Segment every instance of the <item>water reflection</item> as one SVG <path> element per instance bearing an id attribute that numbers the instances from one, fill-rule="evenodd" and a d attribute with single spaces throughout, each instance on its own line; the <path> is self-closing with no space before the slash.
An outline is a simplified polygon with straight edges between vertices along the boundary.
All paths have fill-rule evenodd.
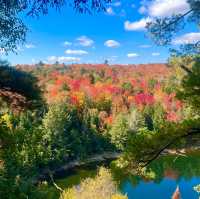
<path id="1" fill-rule="evenodd" d="M 151 164 L 148 168 L 147 175 L 143 177 L 133 176 L 125 174 L 119 170 L 115 170 L 114 173 L 115 178 L 119 183 L 119 188 L 123 193 L 127 193 L 129 199 L 145 199 L 149 198 L 164 199 L 170 199 L 172 196 L 178 184 L 179 186 L 182 199 L 197 199 L 198 195 L 193 189 L 194 185 L 200 184 L 200 153 L 194 152 L 184 156 L 177 156 L 173 155 L 163 157 L 156 161 Z"/>
<path id="2" fill-rule="evenodd" d="M 111 167 L 112 171 L 115 180 L 119 185 L 119 189 L 122 193 L 126 193 L 129 199 L 171 199 L 172 196 L 178 185 L 179 187 L 182 199 L 198 199 L 198 195 L 193 189 L 193 187 L 200 183 L 200 152 L 194 152 L 184 156 L 178 156 L 172 155 L 163 157 L 155 161 L 149 166 L 146 174 L 144 177 L 134 176 L 126 173 L 128 171 L 124 171 L 114 168 L 112 163 L 104 163 L 104 166 Z M 69 187 L 73 185 L 78 184 L 85 178 L 95 176 L 97 169 L 99 165 L 90 165 L 90 167 L 87 167 L 76 169 L 64 178 L 56 181 L 57 184 L 63 188 Z M 51 197 L 54 199 L 57 197 Z"/>

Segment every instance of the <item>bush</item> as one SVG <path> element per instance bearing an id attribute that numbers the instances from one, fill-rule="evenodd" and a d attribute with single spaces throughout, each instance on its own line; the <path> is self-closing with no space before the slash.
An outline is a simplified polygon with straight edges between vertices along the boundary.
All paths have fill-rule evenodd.
<path id="1" fill-rule="evenodd" d="M 81 182 L 82 183 L 78 186 L 75 186 L 71 188 L 64 191 L 61 196 L 60 199 L 103 199 L 101 198 L 108 199 L 127 199 L 127 197 L 122 195 L 121 194 L 117 192 L 117 187 L 115 183 L 113 182 L 111 173 L 110 172 L 110 171 L 104 168 L 100 168 L 98 173 L 96 177 L 94 179 L 90 178 L 88 178 Z"/>

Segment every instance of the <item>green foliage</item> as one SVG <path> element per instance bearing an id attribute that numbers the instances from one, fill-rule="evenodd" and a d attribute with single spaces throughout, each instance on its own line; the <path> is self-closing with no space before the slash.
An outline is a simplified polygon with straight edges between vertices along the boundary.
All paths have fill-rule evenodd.
<path id="1" fill-rule="evenodd" d="M 42 133 L 39 127 L 39 121 L 34 119 L 36 117 L 28 112 L 17 116 L 7 113 L 1 114 L 0 121 L 0 130 L 1 150 L 0 150 L 2 165 L 0 168 L 0 176 L 1 180 L 0 187 L 0 195 L 4 198 L 11 198 L 15 197 L 20 199 L 27 198 L 27 196 L 31 198 L 41 198 L 40 193 L 36 191 L 36 187 L 33 184 L 33 179 L 37 174 L 39 167 L 45 164 L 46 159 L 45 154 L 46 154 L 46 150 L 42 142 Z"/>
<path id="2" fill-rule="evenodd" d="M 147 132 L 152 133 L 151 131 L 158 129 L 159 129 L 160 125 L 164 123 L 164 114 L 163 110 L 161 106 L 157 104 L 158 105 L 154 105 L 154 107 L 146 107 L 142 113 L 140 112 L 135 108 L 133 108 L 129 114 L 119 114 L 116 118 L 109 133 L 111 136 L 112 143 L 116 145 L 118 149 L 123 150 L 121 151 L 126 150 L 127 146 L 128 141 L 129 142 L 130 138 L 134 140 L 134 138 L 138 132 Z M 138 142 L 142 142 L 142 140 L 135 140 L 136 144 Z M 137 149 L 141 151 L 141 147 Z"/>
<path id="3" fill-rule="evenodd" d="M 191 117 L 191 113 L 189 108 L 183 110 L 183 118 L 185 119 L 177 123 L 166 121 L 164 111 L 160 104 L 156 104 L 150 107 L 147 106 L 142 112 L 138 112 L 137 109 L 133 109 L 130 114 L 124 115 L 120 114 L 117 118 L 112 127 L 109 133 L 110 133 L 112 142 L 116 145 L 118 149 L 122 150 L 122 154 L 121 158 L 117 162 L 117 166 L 126 168 L 130 171 L 135 173 L 139 172 L 140 174 L 144 173 L 144 168 L 154 160 L 158 158 L 161 153 L 166 149 L 172 148 L 176 148 L 184 145 L 187 137 L 190 133 L 191 129 L 200 129 L 200 122 L 198 117 Z"/>
<path id="4" fill-rule="evenodd" d="M 40 192 L 33 184 L 34 180 L 38 177 L 40 170 L 46 168 L 60 164 L 64 161 L 67 162 L 73 159 L 81 159 L 95 153 L 100 153 L 106 150 L 113 150 L 113 148 L 109 142 L 108 138 L 100 133 L 100 128 L 99 121 L 96 111 L 83 110 L 81 113 L 74 107 L 63 103 L 50 106 L 48 111 L 42 120 L 37 113 L 31 112 L 22 113 L 18 115 L 14 115 L 8 112 L 4 113 L 1 109 L 0 122 L 0 131 L 1 149 L 0 151 L 2 164 L 0 170 L 0 177 L 2 180 L 0 184 L 1 193 L 7 198 L 11 198 L 15 196 L 18 198 L 37 198 L 37 196 L 42 199 L 44 193 Z"/>
<path id="5" fill-rule="evenodd" d="M 124 84 L 123 82 L 122 88 L 125 90 L 131 91 L 133 88 L 130 82 L 125 82 Z"/>
<path id="6" fill-rule="evenodd" d="M 84 115 L 79 114 L 76 108 L 62 103 L 60 104 L 55 104 L 50 106 L 49 110 L 45 116 L 43 120 L 43 140 L 52 160 L 58 160 L 62 161 L 64 159 L 73 159 L 82 158 L 88 155 L 96 152 L 100 152 L 103 148 L 107 147 L 108 148 L 110 144 L 106 140 L 97 130 L 98 128 L 98 119 L 95 114 L 84 112 L 83 111 Z"/>
<path id="7" fill-rule="evenodd" d="M 191 71 L 192 72 L 185 75 L 182 81 L 182 88 L 183 88 L 179 93 L 180 97 L 185 100 L 186 100 L 188 104 L 193 105 L 191 106 L 195 109 L 194 110 L 199 112 L 200 110 L 200 60 L 197 56 L 195 63 L 194 62 Z"/>
<path id="8" fill-rule="evenodd" d="M 125 114 L 121 114 L 117 116 L 114 122 L 110 131 L 109 130 L 109 135 L 110 133 L 112 143 L 114 143 L 118 149 L 123 150 L 125 148 L 125 144 L 126 144 L 129 132 L 128 125 L 128 123 L 127 118 Z"/>
<path id="9" fill-rule="evenodd" d="M 198 129 L 200 128 L 200 123 L 199 118 L 195 120 L 186 120 L 180 123 L 173 123 L 167 122 L 161 125 L 160 128 L 152 131 L 150 131 L 146 128 L 139 129 L 138 133 L 133 134 L 129 134 L 128 141 L 124 152 L 122 158 L 119 162 L 119 166 L 126 167 L 132 172 L 141 172 L 143 167 L 145 167 L 154 160 L 158 158 L 161 153 L 166 149 L 172 148 L 176 148 L 184 145 L 185 138 L 188 136 L 191 128 Z"/>

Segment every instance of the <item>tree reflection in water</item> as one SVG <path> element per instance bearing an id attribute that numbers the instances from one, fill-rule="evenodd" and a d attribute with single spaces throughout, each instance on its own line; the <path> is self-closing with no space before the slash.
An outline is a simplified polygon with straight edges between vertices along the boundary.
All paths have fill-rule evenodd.
<path id="1" fill-rule="evenodd" d="M 111 166 L 113 171 L 114 177 L 119 182 L 119 187 L 124 183 L 122 182 L 129 180 L 133 186 L 137 186 L 140 182 L 153 182 L 159 184 L 160 184 L 163 179 L 166 178 L 174 180 L 178 183 L 181 179 L 188 180 L 189 180 L 194 177 L 200 177 L 200 151 L 197 152 L 191 152 L 189 153 L 185 156 L 169 155 L 160 157 L 159 159 L 155 161 L 150 165 L 148 167 L 145 172 L 143 176 L 135 176 L 128 174 L 128 171 L 124 171 L 116 169 L 117 168 Z"/>

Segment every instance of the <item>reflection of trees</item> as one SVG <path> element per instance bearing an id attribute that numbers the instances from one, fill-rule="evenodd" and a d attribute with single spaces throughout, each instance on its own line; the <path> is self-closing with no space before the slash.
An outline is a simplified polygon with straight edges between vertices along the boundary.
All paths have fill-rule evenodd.
<path id="1" fill-rule="evenodd" d="M 199 167 L 200 163 L 199 153 L 195 152 L 196 153 L 192 153 L 186 156 L 178 156 L 178 157 L 174 155 L 163 157 L 151 164 L 149 167 L 152 171 L 156 173 L 155 182 L 160 182 L 163 178 L 164 177 L 174 177 L 178 181 L 182 178 L 188 180 L 195 176 L 200 176 L 200 165 Z M 168 170 L 168 172 L 169 175 L 169 170 L 173 176 L 166 176 Z M 173 174 L 172 172 L 173 170 Z"/>
<path id="2" fill-rule="evenodd" d="M 128 179 L 130 183 L 134 186 L 138 185 L 141 181 L 148 181 L 153 180 L 154 183 L 160 183 L 163 179 L 164 178 L 170 178 L 178 181 L 182 179 L 183 178 L 186 180 L 190 180 L 191 178 L 196 176 L 200 176 L 200 155 L 198 152 L 194 152 L 192 153 L 191 153 L 186 156 L 182 156 L 170 155 L 159 158 L 158 160 L 153 162 L 147 169 L 147 170 L 142 177 L 136 176 L 131 176 L 124 172 L 125 171 L 117 170 L 113 170 L 114 176 L 117 181 L 120 181 L 121 186 Z M 155 174 L 153 178 L 152 177 L 148 179 L 149 175 L 149 171 L 150 172 Z"/>

